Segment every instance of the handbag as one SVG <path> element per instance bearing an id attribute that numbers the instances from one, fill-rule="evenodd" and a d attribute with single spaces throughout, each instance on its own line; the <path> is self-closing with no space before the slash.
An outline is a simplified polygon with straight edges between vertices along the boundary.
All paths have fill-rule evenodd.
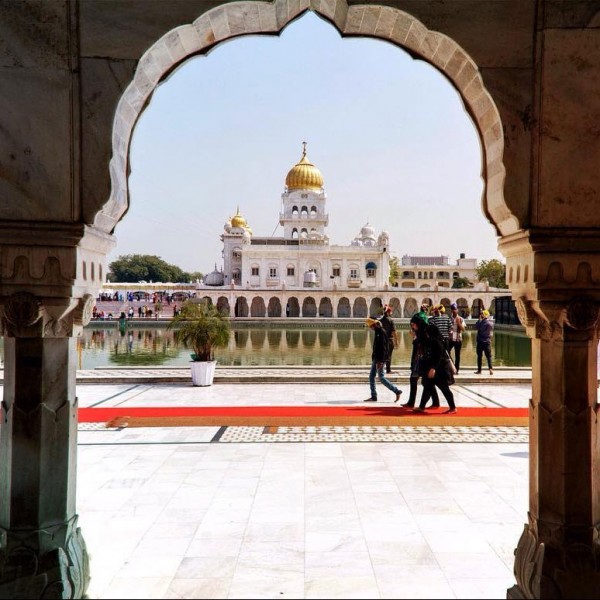
<path id="1" fill-rule="evenodd" d="M 455 365 L 452 359 L 447 350 L 445 350 L 446 359 L 447 359 L 450 372 L 453 376 L 457 374 L 457 370 Z"/>

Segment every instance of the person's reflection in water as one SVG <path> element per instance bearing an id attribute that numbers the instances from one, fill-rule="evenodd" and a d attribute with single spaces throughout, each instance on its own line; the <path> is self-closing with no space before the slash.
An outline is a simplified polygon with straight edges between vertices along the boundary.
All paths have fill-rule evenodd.
<path id="1" fill-rule="evenodd" d="M 133 332 L 130 331 L 128 337 L 128 343 L 127 345 L 129 353 L 132 353 L 133 351 L 133 338 L 134 340 Z"/>

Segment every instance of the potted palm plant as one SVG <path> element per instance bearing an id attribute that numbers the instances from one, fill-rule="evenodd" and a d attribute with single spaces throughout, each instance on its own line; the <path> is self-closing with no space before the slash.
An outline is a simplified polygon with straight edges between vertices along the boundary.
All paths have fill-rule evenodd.
<path id="1" fill-rule="evenodd" d="M 214 348 L 225 347 L 229 341 L 230 333 L 230 324 L 225 314 L 221 312 L 212 304 L 206 301 L 195 303 L 188 301 L 182 306 L 180 313 L 172 319 L 167 329 L 173 329 L 176 343 L 180 343 L 193 350 L 190 363 L 193 386 L 210 386 L 213 382 L 216 365 L 214 358 Z"/>

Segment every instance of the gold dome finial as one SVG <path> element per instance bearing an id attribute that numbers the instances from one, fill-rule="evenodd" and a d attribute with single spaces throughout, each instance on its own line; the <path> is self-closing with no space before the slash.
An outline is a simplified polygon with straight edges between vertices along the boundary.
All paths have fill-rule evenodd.
<path id="1" fill-rule="evenodd" d="M 303 148 L 302 156 L 300 160 L 287 174 L 285 183 L 288 191 L 305 189 L 307 190 L 320 191 L 323 186 L 323 177 L 319 170 L 310 161 L 307 156 L 307 142 L 302 142 Z"/>
<path id="2" fill-rule="evenodd" d="M 236 215 L 233 216 L 230 221 L 232 227 L 247 228 L 247 222 L 243 216 L 240 213 L 239 205 L 238 204 Z"/>

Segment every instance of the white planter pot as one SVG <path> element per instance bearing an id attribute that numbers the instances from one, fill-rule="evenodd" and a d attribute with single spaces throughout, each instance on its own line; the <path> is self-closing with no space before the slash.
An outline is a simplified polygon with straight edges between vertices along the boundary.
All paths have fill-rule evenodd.
<path id="1" fill-rule="evenodd" d="M 192 380 L 193 386 L 209 386 L 213 384 L 214 377 L 217 361 L 200 362 L 198 361 L 190 361 Z"/>

